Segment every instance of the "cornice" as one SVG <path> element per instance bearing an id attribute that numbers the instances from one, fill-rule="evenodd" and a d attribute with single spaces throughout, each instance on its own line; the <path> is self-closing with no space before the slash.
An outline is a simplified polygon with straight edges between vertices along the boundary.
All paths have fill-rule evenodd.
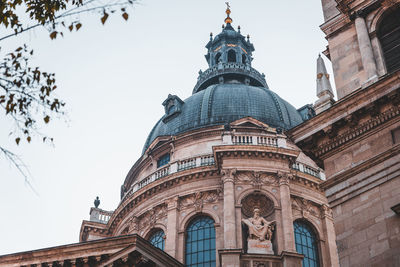
<path id="1" fill-rule="evenodd" d="M 282 159 L 292 161 L 294 162 L 300 153 L 300 151 L 278 147 L 261 146 L 245 145 L 223 145 L 219 146 L 213 146 L 214 153 L 214 157 L 216 161 L 217 166 L 220 167 L 221 165 L 221 160 L 224 158 L 228 158 L 232 157 L 237 158 L 251 158 L 264 157 Z"/>
<path id="2" fill-rule="evenodd" d="M 312 150 L 313 155 L 318 158 L 325 158 L 329 156 L 329 154 L 338 149 L 343 150 L 347 147 L 356 142 L 362 137 L 363 138 L 367 137 L 375 133 L 381 129 L 383 125 L 387 126 L 386 123 L 395 118 L 399 118 L 400 112 L 400 106 L 394 107 L 376 116 L 356 127 L 352 128 L 342 134 L 337 136 L 325 143 L 319 145 L 316 149 Z M 396 120 L 391 122 L 394 123 L 399 120 Z"/>
<path id="3" fill-rule="evenodd" d="M 362 108 L 372 104 L 378 99 L 391 94 L 397 95 L 400 93 L 395 91 L 400 88 L 400 71 L 399 71 L 383 77 L 378 81 L 365 88 L 366 89 L 361 88 L 357 90 L 336 102 L 332 107 L 299 125 L 287 131 L 287 136 L 291 138 L 296 144 L 307 139 L 311 138 L 328 127 L 354 113 Z"/>
<path id="4" fill-rule="evenodd" d="M 157 181 L 150 184 L 142 188 L 129 197 L 119 204 L 119 205 L 111 217 L 107 225 L 109 235 L 110 233 L 111 235 L 119 224 L 132 209 L 155 194 L 165 191 L 178 184 L 195 179 L 207 178 L 217 175 L 217 169 L 214 167 L 206 166 L 175 173 L 170 175 L 162 178 Z"/>

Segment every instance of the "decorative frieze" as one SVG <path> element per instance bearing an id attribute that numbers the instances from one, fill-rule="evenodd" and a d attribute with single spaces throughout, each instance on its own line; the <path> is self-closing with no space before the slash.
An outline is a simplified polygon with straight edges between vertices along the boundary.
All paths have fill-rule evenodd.
<path id="1" fill-rule="evenodd" d="M 139 224 L 139 229 L 141 230 L 149 228 L 153 228 L 156 223 L 163 218 L 167 217 L 167 206 L 163 204 L 164 205 L 159 205 L 147 211 L 139 217 L 139 221 L 138 226 Z"/>
<path id="2" fill-rule="evenodd" d="M 266 173 L 257 171 L 248 171 L 244 172 L 239 172 L 236 176 L 235 182 L 239 184 L 243 183 L 244 184 L 251 184 L 257 189 L 261 189 L 262 185 L 273 186 L 278 186 L 278 180 L 276 176 L 271 174 Z"/>
<path id="3" fill-rule="evenodd" d="M 292 195 L 291 202 L 293 214 L 294 215 L 301 214 L 302 217 L 306 218 L 310 216 L 310 215 L 315 217 L 320 218 L 326 213 L 331 212 L 328 206 L 324 205 L 327 206 L 325 208 L 314 203 L 306 199 L 299 197 L 293 197 Z"/>
<path id="4" fill-rule="evenodd" d="M 207 204 L 214 203 L 218 202 L 219 199 L 222 199 L 222 190 L 220 189 L 216 189 L 218 190 L 208 191 L 198 192 L 182 197 L 179 202 L 179 206 L 181 210 L 184 209 L 193 208 L 197 211 L 201 211 L 204 205 Z"/>

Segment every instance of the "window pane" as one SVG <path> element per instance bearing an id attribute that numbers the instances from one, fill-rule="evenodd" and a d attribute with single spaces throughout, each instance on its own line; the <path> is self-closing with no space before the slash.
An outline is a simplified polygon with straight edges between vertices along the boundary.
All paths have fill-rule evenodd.
<path id="1" fill-rule="evenodd" d="M 211 218 L 204 216 L 197 218 L 188 225 L 187 229 L 185 251 L 186 266 L 194 267 L 197 266 L 210 266 L 215 267 L 216 263 L 215 256 L 216 251 L 215 248 L 215 235 L 214 222 Z"/>
<path id="2" fill-rule="evenodd" d="M 162 250 L 164 250 L 165 244 L 165 235 L 163 231 L 161 230 L 159 230 L 155 232 L 149 237 L 149 242 L 154 246 Z"/>
<path id="3" fill-rule="evenodd" d="M 306 222 L 300 221 L 294 221 L 295 240 L 296 248 L 297 252 L 304 255 L 303 262 L 303 266 L 306 267 L 310 266 L 311 267 L 319 267 L 318 250 L 316 245 L 317 241 L 315 233 L 311 227 Z"/>

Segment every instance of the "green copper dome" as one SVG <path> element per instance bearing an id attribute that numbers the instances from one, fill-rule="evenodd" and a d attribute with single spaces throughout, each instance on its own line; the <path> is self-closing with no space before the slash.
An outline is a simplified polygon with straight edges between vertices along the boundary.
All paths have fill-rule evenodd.
<path id="1" fill-rule="evenodd" d="M 212 85 L 205 89 L 196 93 L 184 100 L 180 107 L 180 111 L 172 115 L 170 119 L 165 116 L 157 122 L 147 139 L 143 150 L 143 154 L 153 140 L 159 136 L 168 136 L 175 135 L 196 129 L 217 125 L 224 125 L 238 119 L 250 116 L 273 127 L 280 128 L 287 130 L 303 122 L 302 116 L 294 107 L 269 89 L 237 83 Z"/>
<path id="2" fill-rule="evenodd" d="M 210 34 L 210 40 L 206 46 L 208 52 L 205 57 L 209 66 L 207 70 L 199 72 L 199 76 L 191 96 L 183 101 L 179 97 L 170 95 L 163 103 L 165 110 L 165 114 L 156 124 L 149 135 L 143 149 L 143 154 L 156 137 L 175 135 L 193 130 L 216 125 L 226 125 L 233 121 L 246 117 L 252 117 L 273 127 L 287 130 L 303 122 L 301 114 L 291 105 L 269 89 L 264 74 L 261 74 L 251 66 L 254 47 L 249 37 L 245 38 L 240 32 L 240 27 L 237 32 L 231 25 L 230 11 L 228 7 L 227 12 L 226 25 L 220 34 L 214 38 Z"/>

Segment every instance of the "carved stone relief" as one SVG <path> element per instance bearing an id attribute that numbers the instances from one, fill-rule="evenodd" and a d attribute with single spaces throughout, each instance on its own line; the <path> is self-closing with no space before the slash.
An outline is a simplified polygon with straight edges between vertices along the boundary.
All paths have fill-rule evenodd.
<path id="1" fill-rule="evenodd" d="M 245 217 L 248 218 L 252 217 L 254 212 L 254 208 L 255 208 L 259 209 L 261 218 L 262 217 L 266 217 L 272 214 L 274 210 L 274 205 L 273 201 L 263 194 L 259 193 L 254 193 L 252 194 L 247 196 L 241 201 L 242 205 L 242 212 Z"/>
<path id="2" fill-rule="evenodd" d="M 144 229 L 148 227 L 153 228 L 157 221 L 167 216 L 167 206 L 165 205 L 161 205 L 154 207 L 139 217 L 139 221 L 138 226 L 139 224 L 139 229 Z"/>
<path id="3" fill-rule="evenodd" d="M 196 192 L 196 193 L 185 196 L 180 199 L 180 208 L 183 209 L 194 207 L 196 211 L 201 211 L 204 205 L 210 203 L 214 203 L 218 201 L 218 199 L 222 198 L 222 191 L 223 190 L 220 189 L 211 191 Z"/>
<path id="4" fill-rule="evenodd" d="M 239 172 L 236 176 L 236 183 L 249 183 L 253 185 L 256 189 L 260 189 L 263 185 L 271 185 L 276 186 L 278 185 L 278 181 L 276 176 L 267 174 L 265 173 L 254 171 L 248 171 L 246 172 Z"/>
<path id="5" fill-rule="evenodd" d="M 293 214 L 296 215 L 296 212 L 301 214 L 303 216 L 301 217 L 306 217 L 310 215 L 320 218 L 322 214 L 321 213 L 320 207 L 316 205 L 312 202 L 306 199 L 298 197 L 294 197 L 290 200 L 292 201 L 292 206 Z"/>

